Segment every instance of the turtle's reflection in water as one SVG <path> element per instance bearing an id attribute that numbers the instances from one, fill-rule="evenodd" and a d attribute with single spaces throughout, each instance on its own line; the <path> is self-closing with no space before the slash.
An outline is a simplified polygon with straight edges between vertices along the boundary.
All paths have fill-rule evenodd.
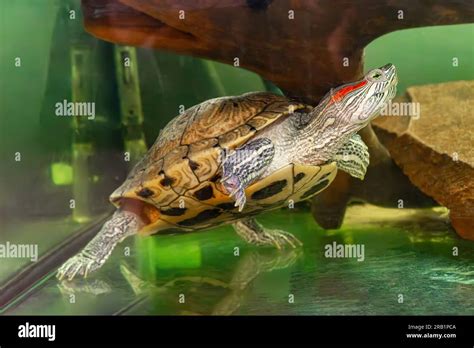
<path id="1" fill-rule="evenodd" d="M 161 284 L 155 281 L 148 281 L 143 279 L 124 262 L 120 267 L 122 273 L 138 298 L 135 304 L 119 314 L 133 314 L 153 311 L 156 314 L 193 315 L 231 315 L 238 310 L 253 281 L 261 274 L 283 269 L 292 266 L 302 253 L 301 249 L 289 249 L 281 251 L 270 249 L 257 249 L 255 250 L 247 250 L 239 259 L 233 270 L 229 281 L 220 280 L 218 275 L 200 276 L 186 275 L 180 276 Z M 161 308 L 157 310 L 156 308 L 150 308 L 159 303 Z M 227 278 L 222 274 L 223 278 Z"/>
<path id="2" fill-rule="evenodd" d="M 82 293 L 94 295 L 96 296 L 106 294 L 111 292 L 112 290 L 111 286 L 105 281 L 100 279 L 79 279 L 72 282 L 64 281 L 60 282 L 59 281 L 57 285 L 61 293 L 65 296 L 73 294 Z"/>

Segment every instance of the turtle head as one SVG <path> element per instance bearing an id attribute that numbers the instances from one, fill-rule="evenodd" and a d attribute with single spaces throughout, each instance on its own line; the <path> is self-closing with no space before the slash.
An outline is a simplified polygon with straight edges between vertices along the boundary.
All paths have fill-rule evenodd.
<path id="1" fill-rule="evenodd" d="M 390 63 L 377 69 L 371 70 L 360 80 L 331 89 L 311 113 L 296 118 L 296 132 L 291 134 L 292 137 L 300 139 L 304 142 L 316 143 L 317 162 L 323 163 L 334 158 L 334 156 L 354 134 L 369 124 L 371 120 L 378 116 L 385 104 L 389 102 L 395 95 L 398 81 L 395 66 Z"/>
<path id="2" fill-rule="evenodd" d="M 327 107 L 332 109 L 338 120 L 342 132 L 346 132 L 353 133 L 364 127 L 381 112 L 382 108 L 395 96 L 398 80 L 394 64 L 387 64 L 379 68 L 369 71 L 362 79 L 355 82 L 344 85 L 332 90 L 326 97 Z"/>

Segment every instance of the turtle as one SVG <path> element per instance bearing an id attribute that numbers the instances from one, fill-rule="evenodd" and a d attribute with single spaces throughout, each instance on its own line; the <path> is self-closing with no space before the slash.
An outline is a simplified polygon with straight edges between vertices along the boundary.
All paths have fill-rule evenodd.
<path id="1" fill-rule="evenodd" d="M 265 211 L 289 206 L 297 202 L 308 199 L 327 188 L 334 179 L 338 170 L 342 170 L 359 179 L 364 178 L 369 162 L 368 148 L 357 133 L 379 114 L 384 105 L 394 97 L 398 80 L 394 64 L 388 64 L 368 72 L 362 79 L 330 90 L 315 107 L 287 97 L 267 92 L 252 92 L 241 95 L 210 99 L 188 109 L 170 121 L 160 132 L 155 142 L 143 158 L 137 163 L 121 186 L 110 195 L 110 202 L 118 208 L 96 235 L 79 253 L 68 260 L 58 269 L 58 279 L 72 280 L 77 274 L 85 277 L 102 266 L 120 241 L 131 235 L 171 234 L 193 232 L 231 223 L 238 235 L 251 244 L 280 248 L 301 246 L 301 242 L 293 235 L 284 231 L 265 228 L 255 220 L 255 216 Z"/>

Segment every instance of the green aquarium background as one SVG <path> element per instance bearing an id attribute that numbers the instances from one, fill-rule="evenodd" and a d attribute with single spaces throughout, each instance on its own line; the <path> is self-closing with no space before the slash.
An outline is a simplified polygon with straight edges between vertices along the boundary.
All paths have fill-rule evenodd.
<path id="1" fill-rule="evenodd" d="M 52 270 L 0 309 L 5 314 L 362 314 L 474 314 L 474 248 L 472 242 L 461 240 L 449 226 L 446 209 L 439 207 L 428 209 L 391 209 L 362 204 L 349 206 L 342 229 L 327 231 L 317 226 L 305 205 L 291 211 L 275 211 L 264 214 L 260 219 L 266 226 L 294 233 L 304 244 L 303 249 L 280 252 L 245 245 L 228 225 L 201 233 L 131 239 L 122 244 L 93 279 L 69 287 L 58 283 Z M 122 123 L 113 45 L 93 38 L 83 31 L 79 1 L 27 0 L 10 0 L 0 2 L 0 158 L 1 162 L 0 201 L 0 243 L 37 244 L 41 258 L 79 230 L 106 216 L 113 209 L 106 198 L 124 179 L 130 167 L 142 151 L 141 143 L 151 146 L 160 131 L 179 111 L 211 98 L 266 90 L 281 93 L 278 88 L 250 71 L 212 61 L 142 48 L 135 48 L 143 120 L 125 130 Z M 390 63 L 396 64 L 400 80 L 398 94 L 403 94 L 408 86 L 450 81 L 474 79 L 474 24 L 411 29 L 389 33 L 369 44 L 365 51 L 365 71 Z M 76 125 L 71 118 L 55 116 L 55 103 L 71 99 L 75 67 L 71 58 L 72 49 L 86 50 L 89 57 L 84 70 L 90 89 L 86 91 L 97 104 L 96 119 Z M 324 244 L 335 242 L 366 244 L 365 260 L 324 258 Z M 0 284 L 10 281 L 32 262 L 27 259 L 0 259 Z M 136 151 L 128 163 L 123 159 L 126 141 L 134 141 Z M 70 200 L 76 197 L 80 207 L 71 208 Z M 77 11 L 75 20 L 69 18 L 71 9 Z M 453 256 L 452 248 L 459 248 L 459 256 Z"/>

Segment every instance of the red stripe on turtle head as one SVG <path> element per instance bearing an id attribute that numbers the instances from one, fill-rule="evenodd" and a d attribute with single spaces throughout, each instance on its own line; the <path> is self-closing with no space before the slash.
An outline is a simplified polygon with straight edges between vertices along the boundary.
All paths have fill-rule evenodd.
<path id="1" fill-rule="evenodd" d="M 364 86 L 368 83 L 365 79 L 360 82 L 356 84 L 346 86 L 337 91 L 332 97 L 331 100 L 333 102 L 338 102 L 344 98 L 345 96 L 351 92 Z"/>

